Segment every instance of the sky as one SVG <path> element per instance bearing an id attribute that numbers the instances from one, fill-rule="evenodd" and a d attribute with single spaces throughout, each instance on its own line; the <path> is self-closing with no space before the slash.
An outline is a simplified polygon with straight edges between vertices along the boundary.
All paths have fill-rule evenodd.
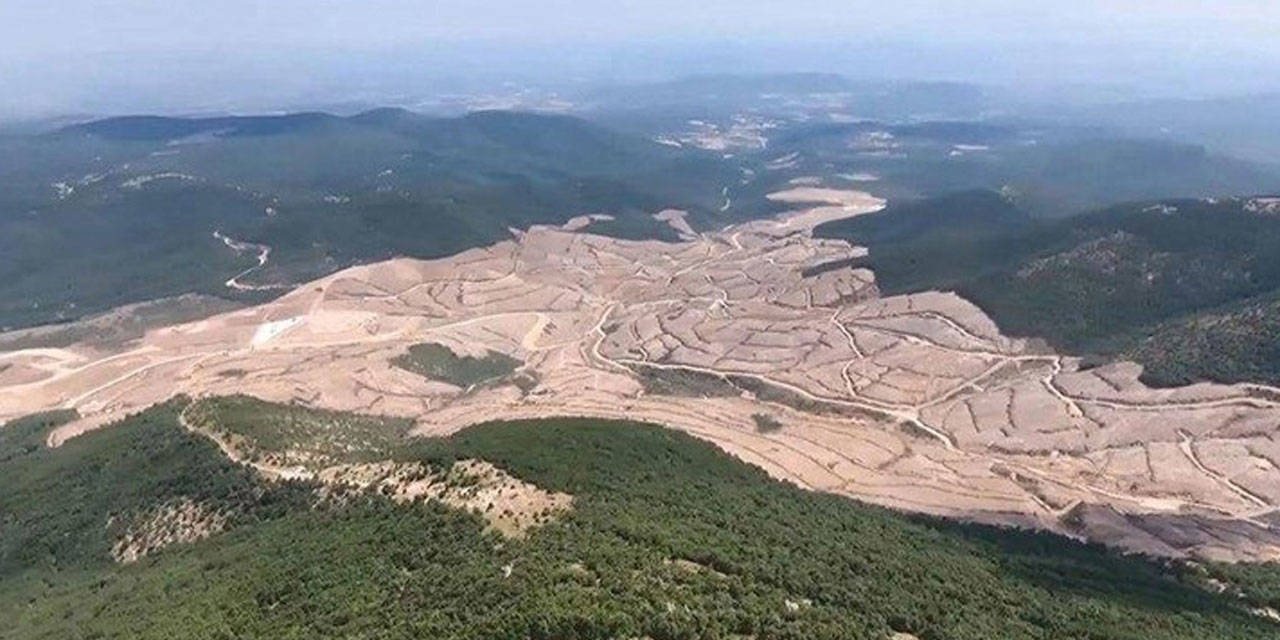
<path id="1" fill-rule="evenodd" d="M 325 94 L 355 77 L 367 77 L 382 92 L 411 73 L 412 77 L 553 75 L 598 77 L 611 74 L 653 77 L 714 70 L 815 70 L 876 77 L 907 76 L 1010 84 L 1055 81 L 1070 83 L 1130 83 L 1152 91 L 1222 93 L 1280 89 L 1280 2 L 1273 0 L 971 0 L 958 1 L 878 0 L 301 0 L 0 0 L 0 103 L 0 111 L 90 111 L 128 98 L 140 103 L 153 96 L 159 104 L 207 99 L 198 88 L 224 82 L 232 92 L 272 90 L 280 95 Z"/>
<path id="2" fill-rule="evenodd" d="M 869 36 L 951 40 L 1010 39 L 1158 41 L 1178 40 L 1197 45 L 1250 41 L 1275 48 L 1275 29 L 1280 28 L 1280 4 L 1270 0 L 968 0 L 960 1 L 768 0 L 622 0 L 198 0 L 6 0 L 0 4 L 0 53 L 31 55 L 131 50 L 151 51 L 286 46 L 367 48 L 437 39 L 460 40 L 484 39 L 529 42 L 718 38 L 857 38 Z"/>

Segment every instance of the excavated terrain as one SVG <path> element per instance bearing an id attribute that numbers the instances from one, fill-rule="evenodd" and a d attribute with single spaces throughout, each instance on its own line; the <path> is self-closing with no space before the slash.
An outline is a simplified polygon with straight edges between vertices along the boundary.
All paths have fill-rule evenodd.
<path id="1" fill-rule="evenodd" d="M 650 421 L 692 433 L 797 485 L 911 511 L 989 522 L 1039 527 L 1148 553 L 1239 560 L 1280 559 L 1280 390 L 1251 385 L 1201 385 L 1153 391 L 1138 382 L 1139 368 L 1125 363 L 1087 369 L 1030 341 L 1005 337 L 982 311 L 954 294 L 937 292 L 881 298 L 871 272 L 841 266 L 864 249 L 811 237 L 820 222 L 879 210 L 884 202 L 861 193 L 803 187 L 770 196 L 797 211 L 699 236 L 680 226 L 684 242 L 620 241 L 564 228 L 537 227 L 493 246 L 434 261 L 400 259 L 349 269 L 303 286 L 269 304 L 156 330 L 122 347 L 95 343 L 0 352 L 0 421 L 57 407 L 77 408 L 82 418 L 51 433 L 52 446 L 181 392 L 199 396 L 242 394 L 322 408 L 411 417 L 419 435 L 442 435 L 488 420 L 574 415 Z M 440 343 L 462 356 L 501 352 L 524 363 L 512 376 L 464 389 L 398 368 L 391 361 L 417 343 Z"/>

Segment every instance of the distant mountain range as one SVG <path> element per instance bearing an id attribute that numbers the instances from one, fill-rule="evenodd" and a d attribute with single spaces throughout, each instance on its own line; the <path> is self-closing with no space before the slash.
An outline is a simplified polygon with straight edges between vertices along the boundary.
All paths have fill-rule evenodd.
<path id="1" fill-rule="evenodd" d="M 982 120 L 901 122 L 810 123 L 790 128 L 777 135 L 770 148 L 773 154 L 800 153 L 810 171 L 832 168 L 871 174 L 879 178 L 873 188 L 883 195 L 905 197 L 929 196 L 974 189 L 1005 190 L 1015 195 L 1021 207 L 1037 217 L 1060 217 L 1115 203 L 1135 200 L 1248 194 L 1280 189 L 1280 169 L 1215 153 L 1203 146 L 1169 139 L 1129 137 L 1097 128 L 1053 126 L 1011 119 Z"/>

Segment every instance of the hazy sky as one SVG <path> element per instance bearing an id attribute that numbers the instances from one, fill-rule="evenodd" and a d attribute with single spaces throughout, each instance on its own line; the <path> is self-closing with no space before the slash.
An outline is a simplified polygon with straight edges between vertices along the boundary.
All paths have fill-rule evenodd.
<path id="1" fill-rule="evenodd" d="M 1013 84 L 1054 81 L 1070 83 L 1130 83 L 1175 94 L 1204 87 L 1206 92 L 1280 89 L 1280 0 L 976 0 L 924 2 L 913 0 L 335 0 L 0 0 L 0 112 L 101 110 L 121 100 L 205 100 L 201 91 L 219 83 L 246 93 L 273 90 L 317 94 L 364 77 L 382 91 L 408 77 L 498 73 L 679 75 L 688 70 L 822 70 L 857 76 L 907 76 Z"/>
<path id="2" fill-rule="evenodd" d="M 5 0 L 0 3 L 0 55 L 119 50 L 219 49 L 233 47 L 306 46 L 368 47 L 416 43 L 431 39 L 505 39 L 523 41 L 741 37 L 853 39 L 875 36 L 906 39 L 939 38 L 951 40 L 1011 39 L 1088 40 L 1184 42 L 1190 46 L 1277 48 L 1280 2 L 1269 0 L 981 0 L 946 1 L 779 0 L 416 0 Z"/>

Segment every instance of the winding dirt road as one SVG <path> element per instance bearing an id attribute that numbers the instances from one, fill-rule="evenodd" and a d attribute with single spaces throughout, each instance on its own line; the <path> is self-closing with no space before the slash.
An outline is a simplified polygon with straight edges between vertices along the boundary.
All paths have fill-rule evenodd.
<path id="1" fill-rule="evenodd" d="M 267 265 L 271 252 L 271 247 L 264 245 L 245 242 L 235 240 L 223 234 L 219 231 L 213 231 L 213 237 L 219 240 L 236 253 L 240 254 L 249 251 L 256 252 L 256 265 L 245 270 L 228 279 L 224 284 L 227 288 L 240 291 L 267 291 L 292 288 L 290 285 L 254 285 L 244 284 L 241 280 L 256 272 L 260 271 Z"/>

